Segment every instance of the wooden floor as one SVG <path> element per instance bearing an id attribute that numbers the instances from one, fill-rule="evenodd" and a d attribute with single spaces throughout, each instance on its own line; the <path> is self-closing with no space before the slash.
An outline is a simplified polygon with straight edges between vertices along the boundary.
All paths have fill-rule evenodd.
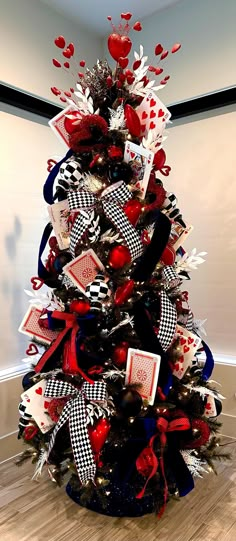
<path id="1" fill-rule="evenodd" d="M 232 462 L 221 464 L 218 469 L 220 475 L 209 474 L 205 476 L 204 480 L 199 480 L 194 491 L 186 497 L 178 501 L 172 501 L 168 506 L 164 516 L 160 521 L 153 515 L 135 519 L 119 519 L 98 515 L 74 504 L 67 496 L 63 489 L 57 488 L 46 476 L 39 482 L 31 481 L 33 468 L 31 464 L 27 463 L 17 468 L 12 460 L 0 465 L 0 541 L 7 541 L 236 541 L 236 443 L 224 448 L 231 451 L 233 456 Z"/>

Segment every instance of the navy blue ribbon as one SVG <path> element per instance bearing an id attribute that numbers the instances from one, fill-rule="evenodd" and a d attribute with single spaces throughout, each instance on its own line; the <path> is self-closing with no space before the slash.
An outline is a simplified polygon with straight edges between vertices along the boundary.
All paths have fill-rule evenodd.
<path id="1" fill-rule="evenodd" d="M 208 345 L 202 340 L 202 344 L 206 355 L 206 359 L 204 367 L 202 373 L 202 379 L 205 381 L 207 381 L 211 375 L 214 367 L 214 359 L 211 351 Z"/>
<path id="2" fill-rule="evenodd" d="M 59 172 L 60 167 L 67 159 L 73 155 L 73 152 L 70 148 L 69 150 L 63 159 L 57 163 L 56 164 L 52 169 L 49 174 L 43 188 L 43 193 L 45 201 L 50 205 L 54 203 L 53 192 L 54 181 L 56 177 Z"/>

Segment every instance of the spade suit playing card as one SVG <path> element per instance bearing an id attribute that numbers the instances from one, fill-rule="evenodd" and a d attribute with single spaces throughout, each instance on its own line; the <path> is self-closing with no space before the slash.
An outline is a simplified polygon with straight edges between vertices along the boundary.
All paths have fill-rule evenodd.
<path id="1" fill-rule="evenodd" d="M 129 348 L 128 352 L 125 384 L 137 383 L 142 385 L 138 391 L 142 398 L 152 405 L 154 403 L 156 392 L 159 373 L 161 356 L 137 349 Z"/>
<path id="2" fill-rule="evenodd" d="M 23 403 L 26 407 L 27 413 L 31 415 L 38 426 L 43 433 L 48 432 L 55 424 L 51 419 L 47 411 L 49 405 L 52 399 L 53 398 L 45 398 L 44 394 L 46 386 L 46 380 L 41 380 L 26 391 L 21 395 Z"/>
<path id="3" fill-rule="evenodd" d="M 139 117 L 141 124 L 141 132 L 142 136 L 146 138 L 150 129 L 158 136 L 162 134 L 165 128 L 166 123 L 170 120 L 171 114 L 164 104 L 161 101 L 154 92 L 150 91 L 135 110 Z"/>
<path id="4" fill-rule="evenodd" d="M 140 196 L 143 198 L 145 197 L 153 162 L 154 154 L 153 152 L 131 142 L 126 141 L 125 145 L 124 160 L 125 162 L 130 164 L 132 168 L 134 175 L 135 181 L 135 185 L 140 191 L 142 195 Z"/>
<path id="5" fill-rule="evenodd" d="M 76 116 L 79 118 L 80 115 L 82 119 L 82 115 L 79 113 L 77 108 L 71 105 L 64 109 L 58 114 L 48 122 L 49 125 L 54 132 L 57 136 L 64 144 L 67 147 L 69 147 L 69 133 L 66 128 L 66 127 L 68 120 L 68 115 L 70 115 L 76 112 L 77 112 Z"/>
<path id="6" fill-rule="evenodd" d="M 41 327 L 39 323 L 40 316 L 42 315 L 42 310 L 35 306 L 31 305 L 27 311 L 22 321 L 18 330 L 22 333 L 25 334 L 31 338 L 34 338 L 43 343 L 49 345 L 58 335 L 58 331 L 54 331 L 46 328 Z"/>
<path id="7" fill-rule="evenodd" d="M 176 361 L 174 366 L 173 375 L 177 377 L 177 378 L 181 380 L 189 366 L 191 366 L 193 359 L 194 361 L 194 356 L 201 342 L 201 338 L 200 338 L 183 327 L 177 324 L 176 331 L 178 337 L 179 335 L 179 346 L 181 349 L 179 358 Z"/>
<path id="8" fill-rule="evenodd" d="M 50 219 L 58 244 L 58 245 L 61 250 L 68 249 L 70 241 L 70 225 L 68 219 L 70 214 L 68 199 L 61 201 L 48 206 L 48 211 Z"/>
<path id="9" fill-rule="evenodd" d="M 77 288 L 81 290 L 85 294 L 86 287 L 89 283 L 93 281 L 99 271 L 104 271 L 104 267 L 102 263 L 93 250 L 89 249 L 74 259 L 63 268 L 64 273 L 70 278 Z"/>

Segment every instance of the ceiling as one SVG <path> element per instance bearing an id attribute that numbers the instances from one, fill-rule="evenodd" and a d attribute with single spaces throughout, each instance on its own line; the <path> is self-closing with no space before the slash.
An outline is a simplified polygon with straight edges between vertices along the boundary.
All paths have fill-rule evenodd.
<path id="1" fill-rule="evenodd" d="M 130 11 L 133 15 L 132 22 L 147 17 L 160 10 L 175 4 L 181 0 L 41 0 L 41 1 L 60 13 L 76 22 L 81 24 L 95 33 L 101 36 L 107 35 L 110 28 L 106 16 L 111 15 L 115 25 L 119 21 L 121 12 L 126 12 Z"/>

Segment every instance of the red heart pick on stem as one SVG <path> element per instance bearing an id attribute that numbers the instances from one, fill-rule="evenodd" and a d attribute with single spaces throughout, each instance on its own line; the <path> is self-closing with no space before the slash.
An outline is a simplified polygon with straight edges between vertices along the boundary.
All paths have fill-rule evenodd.
<path id="1" fill-rule="evenodd" d="M 60 66 L 61 68 L 61 64 L 57 59 L 53 58 L 52 61 L 54 66 L 59 68 Z"/>
<path id="2" fill-rule="evenodd" d="M 26 354 L 30 356 L 34 355 L 38 353 L 38 349 L 37 347 L 34 343 L 30 343 L 26 351 Z"/>
<path id="3" fill-rule="evenodd" d="M 69 62 L 65 62 L 64 65 L 65 68 L 69 69 L 70 67 L 70 66 Z"/>
<path id="4" fill-rule="evenodd" d="M 141 64 L 141 60 L 136 60 L 133 64 L 133 69 L 134 71 L 138 69 L 139 68 Z"/>
<path id="5" fill-rule="evenodd" d="M 95 427 L 89 427 L 88 430 L 90 440 L 92 449 L 95 454 L 98 454 L 101 450 L 106 440 L 110 430 L 110 424 L 108 420 L 104 418 L 105 419 L 100 419 L 97 423 Z"/>
<path id="6" fill-rule="evenodd" d="M 79 64 L 81 67 L 85 67 L 86 63 L 84 60 L 81 60 L 79 63 Z"/>
<path id="7" fill-rule="evenodd" d="M 118 60 L 118 62 L 121 68 L 124 69 L 126 68 L 129 62 L 128 58 L 126 58 L 120 57 Z"/>
<path id="8" fill-rule="evenodd" d="M 35 390 L 36 394 L 41 395 L 42 395 L 43 391 L 42 387 L 40 387 Z"/>
<path id="9" fill-rule="evenodd" d="M 61 94 L 61 91 L 55 87 L 51 87 L 51 92 L 55 95 L 57 96 Z"/>
<path id="10" fill-rule="evenodd" d="M 109 35 L 108 40 L 108 49 L 113 59 L 117 61 L 121 57 L 125 58 L 129 53 L 131 49 L 132 43 L 129 37 L 124 35 L 120 35 L 116 33 L 114 33 Z"/>
<path id="11" fill-rule="evenodd" d="M 140 22 L 138 21 L 134 24 L 133 29 L 133 30 L 137 31 L 141 31 L 142 30 L 142 26 Z"/>
<path id="12" fill-rule="evenodd" d="M 127 21 L 131 19 L 132 15 L 130 12 L 126 12 L 128 13 L 121 13 L 121 19 L 123 19 Z"/>
<path id="13" fill-rule="evenodd" d="M 60 48 L 64 48 L 66 43 L 65 40 L 64 36 L 61 35 L 59 36 L 56 38 L 55 38 L 54 42 L 57 47 Z"/>
<path id="14" fill-rule="evenodd" d="M 177 44 L 174 44 L 171 50 L 172 53 L 174 53 L 178 51 L 181 47 L 181 44 L 179 43 L 175 43 Z"/>
<path id="15" fill-rule="evenodd" d="M 165 50 L 161 55 L 160 60 L 161 60 L 165 59 L 168 55 L 169 54 L 168 50 Z"/>
<path id="16" fill-rule="evenodd" d="M 163 48 L 161 44 L 160 43 L 156 45 L 155 48 L 155 55 L 157 56 L 163 52 Z"/>
<path id="17" fill-rule="evenodd" d="M 158 68 L 160 67 L 156 68 L 155 73 L 155 75 L 158 75 L 162 73 L 163 72 L 163 68 Z"/>
<path id="18" fill-rule="evenodd" d="M 34 291 L 35 290 L 39 290 L 42 286 L 44 284 L 44 280 L 38 277 L 32 277 L 31 280 L 32 286 Z"/>
<path id="19" fill-rule="evenodd" d="M 67 59 L 71 58 L 72 54 L 69 48 L 66 49 L 62 52 L 64 53 L 62 53 L 64 57 L 69 58 Z"/>
<path id="20" fill-rule="evenodd" d="M 67 47 L 69 50 L 70 48 L 71 54 L 73 56 L 75 48 L 73 43 L 69 43 Z"/>

